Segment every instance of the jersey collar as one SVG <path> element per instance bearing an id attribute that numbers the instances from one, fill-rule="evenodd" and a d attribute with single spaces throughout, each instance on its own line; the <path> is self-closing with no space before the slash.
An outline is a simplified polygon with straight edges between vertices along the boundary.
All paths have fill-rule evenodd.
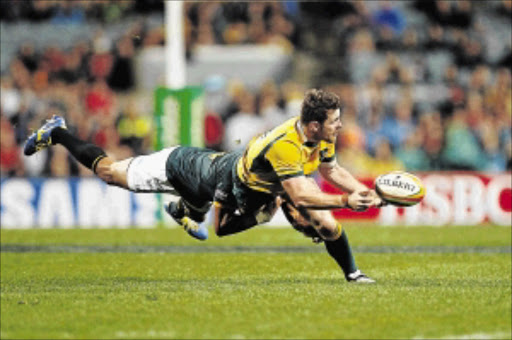
<path id="1" fill-rule="evenodd" d="M 300 139 L 303 145 L 307 147 L 314 147 L 318 145 L 318 143 L 317 142 L 309 141 L 307 140 L 307 136 L 306 136 L 300 123 L 300 119 L 298 119 L 295 124 L 295 127 L 299 136 Z"/>

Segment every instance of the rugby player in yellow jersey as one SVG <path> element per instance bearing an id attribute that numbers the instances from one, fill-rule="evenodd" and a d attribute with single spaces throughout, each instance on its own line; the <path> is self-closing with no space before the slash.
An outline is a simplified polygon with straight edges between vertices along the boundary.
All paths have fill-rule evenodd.
<path id="1" fill-rule="evenodd" d="M 29 156 L 49 146 L 61 144 L 82 164 L 93 171 L 98 177 L 107 183 L 135 192 L 173 193 L 182 196 L 178 204 L 169 204 L 165 210 L 192 236 L 201 240 L 208 239 L 208 229 L 201 223 L 213 200 L 215 204 L 215 231 L 220 236 L 232 234 L 268 221 L 285 198 L 282 207 L 293 226 L 317 240 L 323 239 L 329 253 L 338 263 L 349 281 L 362 282 L 374 282 L 357 269 L 345 234 L 328 209 L 348 207 L 357 210 L 382 204 L 380 199 L 337 164 L 334 154 L 334 143 L 341 127 L 339 99 L 333 94 L 313 89 L 306 94 L 300 117 L 289 121 L 252 141 L 243 155 L 232 153 L 217 153 L 211 150 L 179 146 L 167 148 L 151 154 L 116 161 L 97 146 L 77 138 L 68 132 L 64 117 L 55 116 L 29 137 L 23 151 Z M 350 194 L 330 195 L 323 193 L 312 179 L 306 177 L 317 170 L 329 181 Z"/>
<path id="2" fill-rule="evenodd" d="M 329 253 L 341 267 L 348 281 L 365 282 L 375 282 L 359 270 L 356 266 L 346 234 L 329 209 L 344 208 L 363 210 L 373 206 L 380 206 L 384 203 L 375 193 L 353 177 L 350 173 L 338 165 L 335 155 L 335 142 L 342 126 L 339 97 L 332 93 L 313 89 L 306 93 L 300 115 L 253 139 L 247 146 L 243 155 L 237 162 L 233 170 L 233 192 L 240 215 L 247 217 L 233 219 L 232 210 L 214 202 L 215 210 L 215 229 L 218 235 L 225 235 L 247 229 L 258 223 L 250 220 L 251 216 L 263 215 L 262 221 L 270 219 L 265 214 L 272 214 L 281 201 L 284 212 L 294 227 L 317 240 L 323 240 Z M 343 190 L 346 194 L 336 195 L 324 193 L 310 176 L 317 170 L 330 183 Z M 232 219 L 237 223 L 229 223 Z"/>

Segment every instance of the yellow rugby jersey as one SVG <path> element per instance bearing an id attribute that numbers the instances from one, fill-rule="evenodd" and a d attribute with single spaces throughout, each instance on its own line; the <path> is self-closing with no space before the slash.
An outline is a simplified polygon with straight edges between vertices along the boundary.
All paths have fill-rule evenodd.
<path id="1" fill-rule="evenodd" d="M 243 155 L 237 163 L 237 173 L 240 180 L 251 189 L 258 191 L 277 194 L 284 191 L 280 181 L 296 176 L 309 175 L 316 171 L 321 163 L 330 163 L 335 162 L 335 144 L 322 141 L 316 144 L 308 142 L 300 127 L 299 117 L 295 117 L 269 131 L 254 138 L 250 141 Z"/>

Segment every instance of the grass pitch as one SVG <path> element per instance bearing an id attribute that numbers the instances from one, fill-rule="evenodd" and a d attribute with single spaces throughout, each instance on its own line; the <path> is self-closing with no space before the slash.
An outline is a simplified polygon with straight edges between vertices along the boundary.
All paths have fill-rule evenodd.
<path id="1" fill-rule="evenodd" d="M 259 227 L 241 234 L 219 239 L 214 235 L 206 242 L 194 241 L 179 229 L 123 230 L 53 230 L 1 231 L 1 338 L 189 338 L 193 339 L 210 338 L 222 339 L 241 338 L 331 338 L 369 339 L 386 338 L 511 338 L 511 275 L 511 228 L 490 226 L 471 227 L 393 228 L 365 226 L 346 226 L 359 267 L 379 282 L 374 285 L 353 285 L 345 282 L 337 266 L 321 245 L 314 245 L 290 228 L 271 230 Z"/>

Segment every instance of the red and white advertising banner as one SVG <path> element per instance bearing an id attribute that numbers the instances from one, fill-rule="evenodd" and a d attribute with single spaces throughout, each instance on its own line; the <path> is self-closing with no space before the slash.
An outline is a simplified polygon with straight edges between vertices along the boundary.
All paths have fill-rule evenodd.
<path id="1" fill-rule="evenodd" d="M 158 225 L 157 215 L 160 210 L 156 194 L 135 194 L 119 188 L 107 185 L 97 178 L 0 178 L 0 225 L 2 229 L 55 228 L 152 228 Z M 381 225 L 476 225 L 486 222 L 507 226 L 512 226 L 512 173 L 495 174 L 477 173 L 453 173 L 440 172 L 415 174 L 423 180 L 427 194 L 421 203 L 413 207 L 401 208 L 389 206 L 379 209 L 372 208 L 364 212 L 354 212 L 348 209 L 334 210 L 335 216 L 345 221 L 362 219 L 369 220 Z M 283 213 L 280 210 L 266 226 L 290 226 Z M 321 180 L 320 185 L 325 192 L 340 192 Z M 368 187 L 373 187 L 374 178 L 361 179 Z M 165 215 L 164 226 L 172 226 L 173 222 Z"/>
<path id="2" fill-rule="evenodd" d="M 359 219 L 374 220 L 382 225 L 394 225 L 398 224 L 413 225 L 474 225 L 486 222 L 507 226 L 512 226 L 512 173 L 499 173 L 495 174 L 489 173 L 465 172 L 427 172 L 414 174 L 423 180 L 426 190 L 426 195 L 422 202 L 415 206 L 403 208 L 389 205 L 380 209 L 373 208 L 363 212 L 354 212 L 348 209 L 342 209 L 334 211 L 335 216 L 341 220 L 352 219 Z M 320 184 L 324 192 L 335 193 L 341 192 L 326 182 L 321 180 Z M 369 187 L 373 189 L 373 178 L 359 179 Z"/>

